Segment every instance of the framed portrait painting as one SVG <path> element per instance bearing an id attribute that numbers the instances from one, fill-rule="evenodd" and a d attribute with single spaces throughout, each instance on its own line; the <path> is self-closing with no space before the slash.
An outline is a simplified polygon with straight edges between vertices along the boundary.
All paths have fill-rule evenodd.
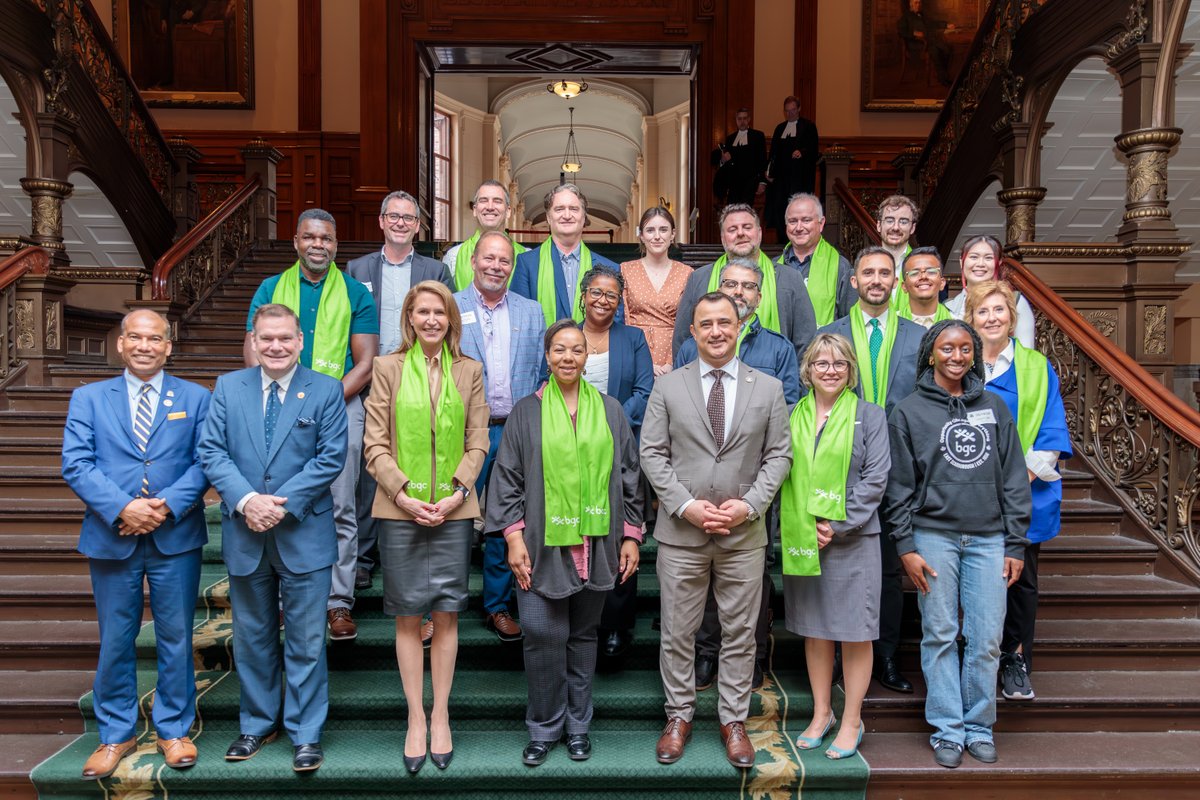
<path id="1" fill-rule="evenodd" d="M 862 109 L 884 111 L 939 111 L 953 81 L 964 64 L 987 6 L 987 0 L 863 0 L 863 36 Z"/>
<path id="2" fill-rule="evenodd" d="M 160 107 L 249 109 L 254 107 L 251 0 L 113 0 L 114 41 L 147 105 Z"/>

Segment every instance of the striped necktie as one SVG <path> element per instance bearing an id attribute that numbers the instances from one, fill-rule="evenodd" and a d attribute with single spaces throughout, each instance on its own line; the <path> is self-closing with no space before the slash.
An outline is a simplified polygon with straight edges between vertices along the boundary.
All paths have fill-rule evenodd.
<path id="1" fill-rule="evenodd" d="M 140 452 L 144 455 L 148 447 L 148 440 L 153 418 L 150 393 L 153 387 L 150 383 L 144 383 L 141 388 L 133 422 L 133 429 Z M 141 491 L 142 496 L 150 496 L 148 476 L 144 471 L 142 480 Z"/>

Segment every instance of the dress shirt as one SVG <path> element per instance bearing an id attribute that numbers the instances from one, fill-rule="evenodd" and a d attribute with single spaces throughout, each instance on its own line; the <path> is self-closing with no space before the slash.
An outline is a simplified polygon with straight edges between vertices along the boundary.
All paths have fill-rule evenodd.
<path id="1" fill-rule="evenodd" d="M 780 138 L 792 138 L 796 137 L 797 133 L 796 127 L 797 125 L 796 121 L 786 121 L 784 128 Z"/>
<path id="2" fill-rule="evenodd" d="M 727 441 L 734 418 L 734 410 L 738 385 L 739 358 L 735 357 L 719 369 L 724 370 L 723 383 L 725 394 L 725 435 Z M 719 368 L 708 364 L 703 358 L 699 358 L 702 395 L 706 406 L 712 390 L 716 383 L 716 379 L 712 372 Z M 675 517 L 681 517 L 689 505 L 694 501 L 694 497 L 683 502 L 675 513 Z M 755 511 L 752 505 L 743 499 L 751 513 Z"/>
<path id="3" fill-rule="evenodd" d="M 734 140 L 732 146 L 748 146 L 748 132 L 744 130 L 738 130 Z"/>
<path id="4" fill-rule="evenodd" d="M 130 417 L 131 425 L 135 417 L 141 394 L 143 384 L 148 383 L 152 386 L 150 393 L 151 421 L 156 414 L 164 380 L 164 373 L 161 369 L 147 381 L 137 378 L 127 368 L 124 372 L 130 407 Z"/>
<path id="5" fill-rule="evenodd" d="M 926 315 L 918 315 L 913 313 L 911 320 L 928 330 L 934 323 L 936 319 L 936 314 Z"/>
<path id="6" fill-rule="evenodd" d="M 278 382 L 277 398 L 282 405 L 286 398 L 290 384 L 295 375 L 297 367 L 294 365 L 289 371 L 279 378 L 271 378 L 264 370 L 260 370 L 262 398 L 262 408 L 265 416 L 266 407 L 268 400 L 268 394 L 272 382 Z M 235 509 L 238 514 L 244 513 L 244 508 L 248 501 L 260 493 L 252 491 L 243 496 L 236 505 Z"/>
<path id="7" fill-rule="evenodd" d="M 870 336 L 870 321 L 877 318 L 879 325 L 879 329 L 882 335 L 886 336 L 888 323 L 890 312 L 887 308 L 877 317 L 873 317 L 867 313 L 860 305 L 860 310 L 862 314 L 864 323 L 867 330 L 868 340 Z M 866 366 L 869 368 L 869 364 Z"/>
<path id="8" fill-rule="evenodd" d="M 511 327 L 507 290 L 501 299 L 493 306 L 488 303 L 473 281 L 470 288 L 474 293 L 477 309 L 477 323 L 482 331 L 485 381 L 485 394 L 492 418 L 507 418 L 513 406 L 511 371 Z"/>
<path id="9" fill-rule="evenodd" d="M 581 243 L 576 245 L 575 249 L 568 253 L 560 253 L 560 262 L 565 281 L 570 308 L 574 308 L 578 300 L 576 293 L 579 276 L 581 253 Z"/>
<path id="10" fill-rule="evenodd" d="M 1061 476 L 1057 470 L 1057 464 L 1060 455 L 1059 451 L 1050 451 L 1030 449 L 1025 455 L 1026 468 L 1043 481 L 1050 482 L 1061 480 Z M 1011 339 L 1004 349 L 998 356 L 993 367 L 985 370 L 988 383 L 1009 371 L 1015 357 L 1015 349 Z"/>
<path id="11" fill-rule="evenodd" d="M 411 249 L 408 254 L 399 264 L 389 261 L 385 250 L 381 251 L 381 286 L 379 291 L 380 323 L 379 354 L 383 355 L 392 353 L 399 347 L 402 338 L 401 329 L 401 310 L 405 296 L 411 287 L 412 279 L 412 263 L 415 250 Z"/>

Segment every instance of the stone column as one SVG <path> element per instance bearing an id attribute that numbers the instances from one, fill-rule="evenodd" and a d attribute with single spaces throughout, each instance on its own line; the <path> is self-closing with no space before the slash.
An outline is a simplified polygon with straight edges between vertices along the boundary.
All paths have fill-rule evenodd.
<path id="1" fill-rule="evenodd" d="M 1144 128 L 1123 133 L 1115 137 L 1117 147 L 1127 158 L 1127 180 L 1125 209 L 1118 235 L 1120 242 L 1158 240 L 1178 241 L 1178 232 L 1172 220 L 1167 198 L 1168 180 L 1168 157 L 1170 152 L 1181 140 L 1182 130 L 1178 128 Z"/>
<path id="2" fill-rule="evenodd" d="M 1042 187 L 1018 187 L 1009 189 L 1003 189 L 997 192 L 997 198 L 1004 207 L 1006 214 L 1006 245 L 1016 245 L 1017 243 L 1034 241 L 1036 237 L 1036 207 L 1044 198 L 1047 190 Z"/>
<path id="3" fill-rule="evenodd" d="M 194 165 L 201 159 L 201 153 L 185 137 L 175 136 L 168 140 L 168 145 L 176 161 L 178 168 L 172 179 L 171 208 L 177 227 L 176 237 L 181 236 L 199 221 L 199 200 L 197 186 L 194 176 Z"/>
<path id="4" fill-rule="evenodd" d="M 277 194 L 276 166 L 284 158 L 283 153 L 272 146 L 261 137 L 257 137 L 240 150 L 245 166 L 245 176 L 248 181 L 256 174 L 262 176 L 263 184 L 256 194 L 254 200 L 255 225 L 254 238 L 271 240 L 276 238 L 277 220 L 276 204 Z"/>
<path id="5" fill-rule="evenodd" d="M 69 182 L 45 178 L 27 177 L 20 180 L 23 189 L 31 198 L 32 231 L 29 237 L 29 242 L 45 249 L 50 254 L 52 265 L 60 267 L 68 266 L 70 262 L 65 250 L 63 232 L 63 204 L 73 190 L 73 185 Z"/>

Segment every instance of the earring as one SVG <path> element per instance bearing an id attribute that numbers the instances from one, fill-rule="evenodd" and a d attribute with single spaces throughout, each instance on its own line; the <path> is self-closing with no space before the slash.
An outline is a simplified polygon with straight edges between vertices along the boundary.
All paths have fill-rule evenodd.
<path id="1" fill-rule="evenodd" d="M 928 363 L 930 366 L 934 366 L 935 362 L 933 358 L 934 357 L 930 357 Z"/>

